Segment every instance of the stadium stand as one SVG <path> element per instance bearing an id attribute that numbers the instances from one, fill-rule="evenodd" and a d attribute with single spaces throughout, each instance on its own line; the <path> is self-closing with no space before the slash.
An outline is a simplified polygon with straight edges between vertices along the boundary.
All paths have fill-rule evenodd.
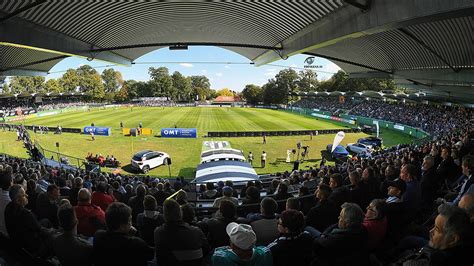
<path id="1" fill-rule="evenodd" d="M 15 158 L 4 154 L 0 156 L 0 206 L 1 258 L 7 262 L 42 265 L 68 263 L 68 258 L 61 249 L 51 247 L 67 240 L 68 245 L 79 246 L 89 257 L 84 264 L 103 263 L 108 260 L 102 251 L 98 256 L 97 250 L 104 250 L 104 242 L 116 240 L 127 244 L 130 249 L 139 248 L 137 262 L 165 265 L 188 265 L 194 263 L 205 265 L 227 259 L 230 250 L 246 252 L 239 245 L 257 254 L 268 264 L 270 253 L 275 259 L 272 265 L 287 265 L 287 259 L 298 254 L 294 261 L 319 265 L 378 265 L 412 263 L 427 265 L 472 265 L 474 259 L 469 252 L 474 242 L 472 231 L 474 196 L 474 133 L 472 125 L 472 111 L 454 107 L 424 106 L 374 102 L 305 101 L 301 100 L 299 106 L 333 111 L 346 110 L 353 114 L 364 115 L 374 114 L 380 119 L 400 121 L 424 128 L 433 133 L 434 139 L 421 144 L 401 145 L 376 152 L 371 159 L 350 159 L 335 166 L 326 166 L 262 176 L 258 182 L 250 182 L 244 186 L 237 186 L 227 181 L 200 187 L 197 192 L 182 178 L 174 180 L 106 173 L 90 173 L 80 169 L 52 167 L 43 165 L 32 159 Z M 100 192 L 108 198 L 105 213 L 92 203 L 89 197 Z M 29 151 L 34 148 L 24 127 L 13 127 Z M 79 216 L 90 215 L 87 233 L 74 227 L 84 228 L 83 218 L 77 223 Z M 46 204 L 49 210 L 59 210 L 57 218 L 45 213 Z M 30 221 L 20 229 L 16 224 L 19 220 Z M 178 238 L 170 239 L 169 232 L 179 232 Z M 150 258 L 151 248 L 155 245 L 155 259 Z M 178 191 L 176 200 L 166 198 Z M 92 237 L 95 231 L 100 240 L 100 244 Z M 237 228 L 234 223 L 251 225 Z M 123 205 L 110 204 L 110 199 Z M 112 215 L 117 221 L 109 220 Z"/>

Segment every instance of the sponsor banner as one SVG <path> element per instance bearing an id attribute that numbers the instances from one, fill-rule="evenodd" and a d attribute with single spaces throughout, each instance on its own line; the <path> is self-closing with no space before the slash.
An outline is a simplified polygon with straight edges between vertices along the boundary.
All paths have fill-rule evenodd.
<path id="1" fill-rule="evenodd" d="M 161 137 L 166 138 L 197 138 L 197 129 L 195 128 L 162 128 L 161 131 Z"/>
<path id="2" fill-rule="evenodd" d="M 89 126 L 85 126 L 83 130 L 84 134 L 91 134 L 92 131 L 94 134 L 95 135 L 110 136 L 111 134 L 111 128 L 109 127 L 101 127 Z"/>
<path id="3" fill-rule="evenodd" d="M 311 116 L 317 117 L 334 121 L 336 121 L 350 124 L 355 125 L 355 121 L 353 120 L 346 119 L 338 117 L 332 116 L 316 113 L 311 113 Z"/>
<path id="4" fill-rule="evenodd" d="M 405 127 L 403 125 L 395 124 L 393 125 L 394 129 L 395 129 L 399 130 L 404 131 Z"/>
<path id="5" fill-rule="evenodd" d="M 51 112 L 47 112 L 39 113 L 35 116 L 40 117 L 49 116 L 59 114 L 59 112 L 57 111 L 53 111 Z"/>

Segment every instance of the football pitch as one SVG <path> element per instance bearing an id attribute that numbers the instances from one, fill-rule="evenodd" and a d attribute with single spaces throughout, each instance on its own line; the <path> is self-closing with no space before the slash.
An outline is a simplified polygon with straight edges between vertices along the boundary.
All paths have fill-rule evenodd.
<path id="1" fill-rule="evenodd" d="M 122 164 L 121 172 L 131 172 L 130 161 L 133 154 L 141 150 L 147 149 L 167 152 L 173 160 L 169 170 L 167 166 L 161 166 L 150 171 L 149 175 L 164 177 L 173 176 L 183 176 L 187 178 L 193 178 L 195 174 L 195 169 L 199 162 L 202 142 L 212 139 L 205 137 L 208 131 L 242 131 L 303 130 L 342 129 L 343 125 L 325 121 L 277 110 L 245 108 L 178 107 L 118 107 L 114 108 L 82 110 L 60 113 L 55 115 L 31 118 L 22 122 L 27 125 L 40 125 L 53 127 L 60 125 L 64 128 L 82 128 L 93 123 L 97 126 L 112 128 L 112 136 L 97 136 L 93 142 L 89 135 L 66 133 L 62 135 L 31 133 L 32 138 L 37 141 L 45 149 L 80 158 L 84 158 L 89 153 L 107 155 L 114 155 Z M 321 150 L 325 149 L 326 145 L 331 143 L 335 135 L 321 135 L 313 137 L 311 141 L 309 136 L 267 136 L 267 143 L 263 145 L 261 137 L 211 138 L 215 140 L 228 140 L 233 148 L 243 150 L 246 156 L 251 151 L 255 157 L 254 166 L 258 174 L 281 172 L 292 169 L 292 163 L 286 163 L 287 150 L 295 149 L 298 142 L 310 147 L 309 158 L 300 167 L 305 168 L 319 164 L 321 157 Z M 0 132 L 0 152 L 26 158 L 26 153 L 20 142 L 15 141 L 16 137 L 15 132 Z M 156 137 L 159 133 L 161 128 L 175 128 L 197 128 L 199 138 L 193 139 L 177 139 Z M 121 135 L 120 122 L 126 127 L 138 127 L 140 121 L 144 128 L 153 128 L 153 135 L 133 137 Z M 381 135 L 386 146 L 394 145 L 411 141 L 410 137 L 391 131 L 383 131 Z M 348 133 L 341 144 L 356 142 L 358 138 L 368 136 L 363 133 Z M 266 168 L 261 168 L 259 160 L 262 151 L 267 152 L 267 164 Z M 46 152 L 46 156 L 50 157 L 54 154 Z M 297 159 L 295 154 L 291 159 Z M 55 146 L 59 142 L 59 149 Z"/>

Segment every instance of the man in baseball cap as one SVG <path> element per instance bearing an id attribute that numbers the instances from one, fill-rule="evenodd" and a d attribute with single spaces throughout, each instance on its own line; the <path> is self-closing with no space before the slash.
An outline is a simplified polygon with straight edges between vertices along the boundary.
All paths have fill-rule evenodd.
<path id="1" fill-rule="evenodd" d="M 269 266 L 273 264 L 271 252 L 267 247 L 255 247 L 256 236 L 251 226 L 244 224 L 239 224 L 232 222 L 227 225 L 226 231 L 229 236 L 230 246 L 216 248 L 212 258 L 212 265 L 245 265 L 249 266 L 258 265 Z"/>

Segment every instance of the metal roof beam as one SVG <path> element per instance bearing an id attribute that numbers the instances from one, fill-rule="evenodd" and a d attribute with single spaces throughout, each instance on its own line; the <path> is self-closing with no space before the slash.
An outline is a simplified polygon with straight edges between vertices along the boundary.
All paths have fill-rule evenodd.
<path id="1" fill-rule="evenodd" d="M 90 44 L 44 27 L 29 22 L 19 18 L 14 17 L 0 23 L 0 44 L 42 51 L 60 55 L 84 57 L 91 60 L 96 59 L 113 63 L 130 66 L 132 61 L 131 59 L 124 57 L 112 52 L 107 51 L 94 53 L 90 51 L 95 48 Z"/>
<path id="2" fill-rule="evenodd" d="M 23 12 L 40 5 L 46 2 L 46 0 L 38 0 L 14 11 L 14 12 L 8 14 L 2 17 L 0 17 L 0 22 L 3 22 Z"/>
<path id="3" fill-rule="evenodd" d="M 319 48 L 335 44 L 342 41 L 385 31 L 402 28 L 422 23 L 462 16 L 471 16 L 474 12 L 474 1 L 466 0 L 435 1 L 429 0 L 399 0 L 395 1 L 391 0 L 379 0 L 372 1 L 370 9 L 364 12 L 354 8 L 342 8 L 315 22 L 282 42 L 280 43 L 284 49 L 280 52 L 284 57 L 314 51 Z M 269 51 L 253 59 L 257 66 L 263 65 L 280 59 L 280 56 L 274 51 Z"/>

